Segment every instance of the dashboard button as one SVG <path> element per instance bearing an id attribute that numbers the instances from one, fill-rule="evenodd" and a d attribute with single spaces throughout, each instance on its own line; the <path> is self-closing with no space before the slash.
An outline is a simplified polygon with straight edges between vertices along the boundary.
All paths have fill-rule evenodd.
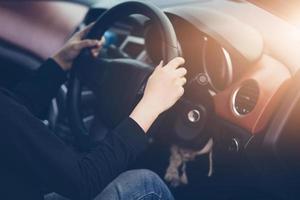
<path id="1" fill-rule="evenodd" d="M 201 117 L 200 111 L 195 109 L 194 109 L 188 112 L 188 120 L 193 123 L 196 123 L 200 121 Z"/>

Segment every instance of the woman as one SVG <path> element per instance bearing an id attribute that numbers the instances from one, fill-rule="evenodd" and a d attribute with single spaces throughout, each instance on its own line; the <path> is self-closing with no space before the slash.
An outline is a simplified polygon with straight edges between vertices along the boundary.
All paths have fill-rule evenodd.
<path id="1" fill-rule="evenodd" d="M 95 40 L 81 40 L 90 29 L 92 24 L 84 30 L 75 34 L 65 45 L 62 49 L 40 67 L 35 76 L 19 84 L 11 91 L 0 89 L 0 128 L 1 132 L 0 153 L 2 160 L 0 173 L 1 199 L 28 199 L 32 200 L 43 199 L 43 187 L 72 199 L 91 199 L 95 198 L 99 200 L 116 199 L 173 199 L 171 193 L 157 175 L 152 172 L 145 170 L 124 171 L 147 146 L 146 132 L 160 114 L 171 107 L 184 93 L 183 86 L 186 82 L 185 76 L 186 70 L 181 67 L 184 63 L 184 58 L 176 58 L 163 67 L 161 62 L 156 68 L 147 83 L 143 97 L 128 118 L 111 131 L 101 144 L 91 152 L 84 156 L 80 156 L 70 149 L 58 138 L 36 117 L 43 113 L 45 109 L 57 92 L 61 85 L 66 79 L 66 72 L 71 69 L 73 61 L 83 48 L 92 48 L 92 54 L 96 57 L 104 42 Z"/>

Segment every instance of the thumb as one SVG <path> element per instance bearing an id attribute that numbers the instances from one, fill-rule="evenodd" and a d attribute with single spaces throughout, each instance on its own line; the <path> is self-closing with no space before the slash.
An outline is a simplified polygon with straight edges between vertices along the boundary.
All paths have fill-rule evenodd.
<path id="1" fill-rule="evenodd" d="M 96 23 L 94 22 L 92 23 L 91 23 L 83 29 L 77 33 L 77 36 L 80 38 L 82 38 L 88 34 L 94 25 Z"/>
<path id="2" fill-rule="evenodd" d="M 163 60 L 161 60 L 159 64 L 156 68 L 162 68 L 163 66 Z"/>
<path id="3" fill-rule="evenodd" d="M 84 48 L 94 47 L 98 45 L 98 40 L 90 40 L 86 39 L 88 40 L 83 40 L 77 43 L 76 46 L 77 49 L 80 50 Z"/>

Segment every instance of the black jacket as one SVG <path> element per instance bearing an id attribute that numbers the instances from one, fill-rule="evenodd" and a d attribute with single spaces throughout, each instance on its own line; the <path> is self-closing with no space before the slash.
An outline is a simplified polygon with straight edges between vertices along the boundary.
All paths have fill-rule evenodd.
<path id="1" fill-rule="evenodd" d="M 1 89 L 0 94 L 0 155 L 1 159 L 0 166 L 0 199 L 23 199 L 38 200 L 43 199 L 42 187 L 46 187 L 71 199 L 79 199 L 88 200 L 94 197 L 110 182 L 120 173 L 126 169 L 145 148 L 147 145 L 147 140 L 145 134 L 135 121 L 129 118 L 126 119 L 108 134 L 107 138 L 96 148 L 91 152 L 83 156 L 79 155 L 67 146 L 39 120 L 36 116 L 40 115 L 56 94 L 61 85 L 66 79 L 66 74 L 53 60 L 49 59 L 37 72 L 35 76 L 21 83 L 12 92 Z"/>

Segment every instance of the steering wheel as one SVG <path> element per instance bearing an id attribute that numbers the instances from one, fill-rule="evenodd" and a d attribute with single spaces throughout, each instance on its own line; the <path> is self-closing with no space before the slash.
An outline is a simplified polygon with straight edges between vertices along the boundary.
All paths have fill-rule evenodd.
<path id="1" fill-rule="evenodd" d="M 80 147 L 85 148 L 89 145 L 89 131 L 86 129 L 81 117 L 80 108 L 81 95 L 82 85 L 88 86 L 95 94 L 97 99 L 96 118 L 100 120 L 107 128 L 113 128 L 125 118 L 135 106 L 142 93 L 145 82 L 152 71 L 147 64 L 131 59 L 114 59 L 94 58 L 89 49 L 84 49 L 75 61 L 71 74 L 68 87 L 68 115 L 71 128 L 76 137 Z M 140 14 L 149 18 L 158 28 L 162 41 L 162 57 L 165 64 L 172 59 L 180 55 L 180 51 L 178 47 L 178 43 L 174 28 L 165 14 L 157 7 L 149 3 L 143 2 L 133 2 L 128 2 L 122 3 L 110 9 L 100 16 L 86 37 L 89 39 L 100 39 L 108 28 L 120 19 L 127 17 L 133 14 Z M 198 116 L 203 108 L 193 105 L 194 109 L 189 116 L 194 120 L 198 122 Z M 193 129 L 200 127 L 193 125 Z M 185 132 L 191 130 L 184 128 Z M 176 128 L 183 126 L 179 124 Z"/>

